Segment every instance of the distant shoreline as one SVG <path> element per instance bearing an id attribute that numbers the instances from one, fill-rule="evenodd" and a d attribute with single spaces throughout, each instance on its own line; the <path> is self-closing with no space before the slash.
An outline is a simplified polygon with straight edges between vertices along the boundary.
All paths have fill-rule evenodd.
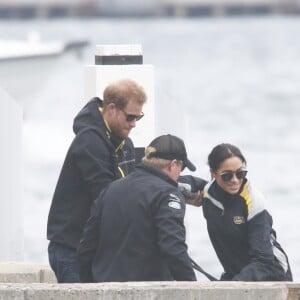
<path id="1" fill-rule="evenodd" d="M 206 17 L 238 16 L 261 15 L 296 15 L 300 14 L 300 4 L 293 0 L 285 1 L 242 1 L 244 2 L 218 1 L 213 3 L 202 1 L 198 1 L 194 0 L 185 2 L 172 0 L 164 1 L 156 1 L 144 6 L 131 4 L 127 6 L 116 5 L 112 6 L 95 4 L 98 1 L 88 1 L 84 4 L 72 4 L 68 3 L 54 4 L 46 3 L 41 5 L 33 4 L 22 4 L 24 5 L 15 4 L 11 1 L 0 4 L 0 19 L 47 19 L 65 17 L 82 17 L 86 18 L 99 17 L 121 17 L 125 18 L 132 17 Z"/>

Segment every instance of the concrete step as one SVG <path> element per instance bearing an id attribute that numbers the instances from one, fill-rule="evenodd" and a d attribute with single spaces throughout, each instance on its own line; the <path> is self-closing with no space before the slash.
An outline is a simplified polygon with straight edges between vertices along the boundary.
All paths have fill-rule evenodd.
<path id="1" fill-rule="evenodd" d="M 14 283 L 0 284 L 0 299 L 29 300 L 96 300 L 119 300 L 123 299 L 130 300 L 193 300 L 202 300 L 206 299 L 213 300 L 251 300 L 255 299 L 266 300 L 298 300 L 300 295 L 300 284 L 294 284 L 267 282 L 269 283 L 257 282 L 248 283 L 242 282 L 131 282 L 129 283 L 109 283 L 87 284 L 46 284 L 40 283 L 22 284 Z"/>
<path id="2" fill-rule="evenodd" d="M 0 262 L 0 282 L 5 283 L 55 283 L 56 279 L 54 274 L 48 264 L 33 263 L 19 262 Z"/>

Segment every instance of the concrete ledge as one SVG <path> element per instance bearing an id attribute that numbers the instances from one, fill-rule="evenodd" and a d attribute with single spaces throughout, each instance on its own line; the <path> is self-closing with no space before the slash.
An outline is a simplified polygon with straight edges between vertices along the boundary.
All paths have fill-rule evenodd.
<path id="1" fill-rule="evenodd" d="M 0 282 L 5 283 L 55 283 L 57 282 L 54 274 L 48 264 L 31 263 L 15 262 L 0 262 Z"/>
<path id="2" fill-rule="evenodd" d="M 300 300 L 300 284 L 295 283 L 277 282 L 139 282 L 117 283 L 79 284 L 57 284 L 55 276 L 48 264 L 13 262 L 0 262 L 0 300 L 8 299 L 21 300 L 94 300 L 119 300 L 123 299 L 130 300 L 162 300 L 166 299 L 179 300 L 250 300 L 254 299 L 267 300 Z"/>
<path id="3" fill-rule="evenodd" d="M 215 300 L 251 300 L 255 299 L 266 300 L 300 300 L 300 284 L 295 284 L 268 282 L 245 283 L 235 282 L 136 282 L 129 283 L 110 283 L 88 284 L 39 284 L 35 283 L 29 284 L 0 284 L 0 299 L 29 300 L 90 300 L 94 299 L 103 300 L 118 300 L 122 299 L 131 300 L 161 300 L 165 299 L 192 300 L 202 300 L 206 299 Z"/>

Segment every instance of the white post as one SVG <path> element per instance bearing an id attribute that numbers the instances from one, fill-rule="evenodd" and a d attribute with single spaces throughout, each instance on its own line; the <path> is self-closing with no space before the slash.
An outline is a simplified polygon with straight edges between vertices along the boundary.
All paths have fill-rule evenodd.
<path id="1" fill-rule="evenodd" d="M 127 78 L 135 81 L 143 87 L 148 97 L 147 103 L 144 106 L 143 112 L 145 113 L 145 117 L 139 121 L 138 126 L 132 130 L 131 137 L 136 147 L 144 147 L 148 145 L 155 136 L 154 95 L 154 69 L 152 65 L 144 65 L 143 62 L 142 50 L 140 45 L 97 45 L 96 48 L 95 65 L 90 65 L 85 67 L 85 101 L 87 101 L 93 97 L 97 96 L 102 99 L 103 91 L 107 84 L 116 80 Z"/>
<path id="2" fill-rule="evenodd" d="M 1 243 L 0 250 L 0 261 L 16 261 L 23 260 L 23 216 L 22 193 L 23 188 L 22 183 L 22 110 L 10 96 L 0 88 L 0 138 L 1 142 L 0 153 L 0 236 Z"/>

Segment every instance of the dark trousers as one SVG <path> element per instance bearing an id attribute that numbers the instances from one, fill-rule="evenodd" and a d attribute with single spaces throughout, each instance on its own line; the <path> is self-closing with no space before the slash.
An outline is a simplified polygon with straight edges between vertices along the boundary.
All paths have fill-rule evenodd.
<path id="1" fill-rule="evenodd" d="M 56 276 L 58 283 L 73 283 L 80 282 L 79 267 L 76 250 L 54 242 L 50 241 L 48 248 L 49 261 L 50 265 Z"/>

